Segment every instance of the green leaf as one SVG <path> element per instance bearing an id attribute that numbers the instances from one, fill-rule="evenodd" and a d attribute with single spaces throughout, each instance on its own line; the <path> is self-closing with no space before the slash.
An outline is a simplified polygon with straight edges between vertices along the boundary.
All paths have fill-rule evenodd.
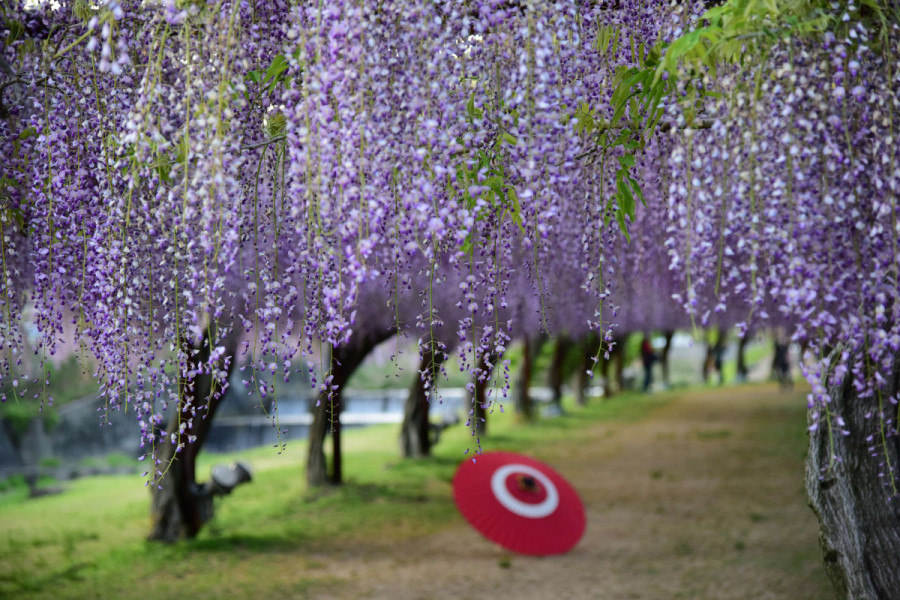
<path id="1" fill-rule="evenodd" d="M 661 44 L 657 43 L 650 47 L 644 61 L 644 65 L 648 70 L 652 71 L 659 63 L 661 56 L 660 48 Z"/>
<path id="2" fill-rule="evenodd" d="M 150 166 L 157 172 L 161 180 L 167 183 L 171 181 L 170 175 L 171 171 L 171 165 L 167 157 L 162 156 L 157 159 L 157 161 Z"/>
<path id="3" fill-rule="evenodd" d="M 31 137 L 37 136 L 37 131 L 34 127 L 30 127 L 25 129 L 19 134 L 18 138 L 20 141 L 27 139 Z"/>
<path id="4" fill-rule="evenodd" d="M 646 207 L 647 205 L 641 188 L 639 184 L 635 179 L 628 175 L 628 181 L 633 189 L 635 193 L 640 199 L 643 206 Z"/>
<path id="5" fill-rule="evenodd" d="M 497 176 L 493 176 L 488 178 L 484 181 L 484 185 L 488 187 L 496 194 L 501 197 L 505 196 L 504 195 L 503 190 L 503 186 L 501 178 Z"/>
<path id="6" fill-rule="evenodd" d="M 647 94 L 646 82 L 651 76 L 651 71 L 641 71 L 623 82 L 613 94 L 613 104 L 617 106 L 609 125 L 611 127 L 615 127 L 624 115 L 629 102 L 636 96 Z M 641 87 L 631 92 L 631 86 L 635 83 L 641 83 Z M 615 100 L 618 95 L 618 102 Z M 624 98 L 621 95 L 626 94 Z"/>
<path id="7" fill-rule="evenodd" d="M 701 43 L 700 30 L 696 30 L 683 35 L 675 40 L 668 48 L 663 59 L 663 63 L 659 66 L 674 73 L 678 60 L 694 51 L 697 45 Z"/>
<path id="8" fill-rule="evenodd" d="M 707 90 L 700 90 L 700 95 L 703 97 L 711 97 L 716 99 L 720 99 L 725 96 L 721 93 L 715 92 Z"/>
<path id="9" fill-rule="evenodd" d="M 621 102 L 621 98 L 625 95 L 627 95 L 633 85 L 638 79 L 641 73 L 634 68 L 620 71 L 614 81 L 615 89 L 611 97 L 611 102 L 613 105 L 617 105 Z"/>
<path id="10" fill-rule="evenodd" d="M 512 206 L 509 210 L 509 213 L 514 222 L 524 234 L 525 230 L 521 214 L 521 208 L 514 188 L 510 187 L 508 190 L 508 196 L 511 202 Z"/>
<path id="11" fill-rule="evenodd" d="M 630 236 L 627 230 L 627 226 L 625 220 L 625 215 L 621 208 L 615 211 L 615 216 L 618 223 L 620 229 L 625 236 L 627 242 L 630 242 Z"/>
<path id="12" fill-rule="evenodd" d="M 176 145 L 176 157 L 175 162 L 178 164 L 185 164 L 187 160 L 188 156 L 188 147 L 187 140 L 183 137 L 181 137 Z"/>
<path id="13" fill-rule="evenodd" d="M 507 132 L 503 132 L 502 134 L 501 132 L 501 139 L 514 147 L 517 143 L 517 139 L 513 136 Z"/>
<path id="14" fill-rule="evenodd" d="M 473 180 L 476 180 L 478 172 L 490 166 L 492 158 L 488 153 L 482 150 L 477 153 L 478 160 L 477 164 L 472 170 L 472 176 Z"/>
<path id="15" fill-rule="evenodd" d="M 618 161 L 623 168 L 627 168 L 634 167 L 636 163 L 635 157 L 630 154 L 626 154 L 618 157 Z"/>
<path id="16" fill-rule="evenodd" d="M 622 145 L 627 147 L 627 143 L 632 137 L 632 130 L 626 127 L 621 131 L 619 135 L 610 146 L 613 147 L 617 146 Z"/>
<path id="17" fill-rule="evenodd" d="M 7 47 L 18 40 L 25 32 L 25 26 L 19 21 L 11 20 L 7 22 L 8 32 L 6 43 Z"/>
<path id="18" fill-rule="evenodd" d="M 645 108 L 648 118 L 645 128 L 646 129 L 652 128 L 661 116 L 656 114 L 660 102 L 666 91 L 666 81 L 659 80 L 654 83 Z"/>
<path id="19" fill-rule="evenodd" d="M 598 28 L 598 34 L 595 40 L 595 48 L 599 53 L 604 54 L 610 51 L 614 36 L 618 33 L 618 30 L 610 26 L 600 25 Z"/>
<path id="20" fill-rule="evenodd" d="M 581 133 L 593 131 L 596 126 L 596 122 L 593 116 L 591 108 L 588 103 L 582 103 L 576 111 L 575 116 L 576 120 L 575 129 L 576 133 L 582 134 Z"/>
<path id="21" fill-rule="evenodd" d="M 18 227 L 18 232 L 27 235 L 27 231 L 26 231 L 24 215 L 22 210 L 18 208 L 6 208 L 7 218 L 13 220 Z"/>
<path id="22" fill-rule="evenodd" d="M 699 19 L 712 22 L 715 21 L 726 14 L 733 11 L 733 6 L 727 3 L 722 5 L 714 7 L 706 11 Z"/>
<path id="23" fill-rule="evenodd" d="M 258 71 L 252 71 L 248 73 L 248 78 L 255 82 L 266 84 L 269 93 L 273 92 L 276 86 L 280 83 L 286 81 L 285 73 L 289 67 L 288 61 L 282 54 L 278 54 L 273 58 L 271 63 L 263 75 Z"/>
<path id="24" fill-rule="evenodd" d="M 509 111 L 508 109 L 507 113 L 512 117 L 513 121 L 513 126 L 518 129 L 519 123 L 519 114 L 518 110 L 513 110 Z"/>
<path id="25" fill-rule="evenodd" d="M 490 207 L 496 207 L 496 194 L 492 191 L 487 192 L 482 192 L 482 199 L 487 202 Z M 477 212 L 476 218 L 476 222 L 483 221 L 487 218 L 488 214 L 492 211 L 482 209 Z"/>
<path id="26" fill-rule="evenodd" d="M 627 102 L 622 102 L 616 109 L 610 122 L 610 128 L 615 127 L 622 118 L 627 107 Z"/>
<path id="27" fill-rule="evenodd" d="M 466 106 L 467 114 L 470 120 L 483 117 L 483 110 L 479 109 L 475 106 L 475 93 L 473 92 Z"/>
<path id="28" fill-rule="evenodd" d="M 272 62 L 268 68 L 263 79 L 264 82 L 271 80 L 274 80 L 284 73 L 288 67 L 287 61 L 283 55 L 279 54 L 273 58 Z"/>
<path id="29" fill-rule="evenodd" d="M 636 96 L 644 92 L 643 90 L 637 90 L 632 92 L 625 98 L 621 102 L 617 107 L 615 111 L 612 119 L 610 123 L 610 127 L 614 127 L 624 115 L 625 110 L 628 106 L 629 101 Z"/>
<path id="30" fill-rule="evenodd" d="M 623 178 L 624 171 L 620 169 L 617 173 L 617 188 L 619 192 L 620 206 L 633 222 L 635 216 L 635 201 L 630 188 Z"/>

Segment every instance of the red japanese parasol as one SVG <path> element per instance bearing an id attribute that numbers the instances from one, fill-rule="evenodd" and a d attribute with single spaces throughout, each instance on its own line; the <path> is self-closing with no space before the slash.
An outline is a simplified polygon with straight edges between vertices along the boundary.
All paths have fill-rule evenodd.
<path id="1" fill-rule="evenodd" d="M 454 499 L 461 513 L 472 526 L 490 540 L 514 552 L 530 555 L 550 555 L 564 553 L 574 547 L 584 533 L 586 522 L 584 507 L 577 493 L 567 481 L 548 465 L 527 456 L 508 452 L 489 452 L 463 462 L 456 472 L 453 483 Z"/>

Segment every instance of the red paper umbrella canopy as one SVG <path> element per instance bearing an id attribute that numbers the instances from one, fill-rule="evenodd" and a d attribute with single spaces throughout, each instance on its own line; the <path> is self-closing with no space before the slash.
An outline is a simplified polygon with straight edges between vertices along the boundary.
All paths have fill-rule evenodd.
<path id="1" fill-rule="evenodd" d="M 585 530 L 586 519 L 583 505 L 576 492 L 567 481 L 548 465 L 523 455 L 506 452 L 488 452 L 463 462 L 456 472 L 453 483 L 454 499 L 461 513 L 472 526 L 490 540 L 512 551 L 529 555 L 551 555 L 567 552 L 578 542 Z"/>

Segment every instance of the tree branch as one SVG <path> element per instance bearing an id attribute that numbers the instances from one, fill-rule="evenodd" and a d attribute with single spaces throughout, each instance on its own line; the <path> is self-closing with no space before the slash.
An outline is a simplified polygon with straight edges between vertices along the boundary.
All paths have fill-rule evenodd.
<path id="1" fill-rule="evenodd" d="M 594 146 L 586 150 L 575 156 L 575 160 L 581 160 L 586 158 L 590 158 L 606 150 L 609 146 Z M 712 119 L 701 119 L 689 126 L 681 127 L 677 129 L 711 129 L 716 120 Z M 669 122 L 663 122 L 658 127 L 658 131 L 663 132 L 671 131 L 675 126 Z"/>
<path id="2" fill-rule="evenodd" d="M 282 141 L 286 139 L 286 135 L 280 135 L 264 141 L 246 145 L 241 145 L 241 150 L 248 150 L 270 145 L 277 142 Z"/>

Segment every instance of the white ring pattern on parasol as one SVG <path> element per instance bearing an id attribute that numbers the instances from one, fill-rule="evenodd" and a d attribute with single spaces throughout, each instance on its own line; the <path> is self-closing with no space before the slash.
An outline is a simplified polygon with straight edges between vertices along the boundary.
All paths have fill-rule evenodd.
<path id="1" fill-rule="evenodd" d="M 516 515 L 528 518 L 536 519 L 548 516 L 556 510 L 559 504 L 559 495 L 556 487 L 550 479 L 540 471 L 530 466 L 521 464 L 508 464 L 496 469 L 491 478 L 491 488 L 495 497 L 503 506 Z M 520 473 L 532 476 L 540 482 L 546 490 L 547 496 L 542 502 L 535 504 L 523 502 L 512 495 L 507 488 L 506 483 L 507 476 L 514 473 Z"/>

